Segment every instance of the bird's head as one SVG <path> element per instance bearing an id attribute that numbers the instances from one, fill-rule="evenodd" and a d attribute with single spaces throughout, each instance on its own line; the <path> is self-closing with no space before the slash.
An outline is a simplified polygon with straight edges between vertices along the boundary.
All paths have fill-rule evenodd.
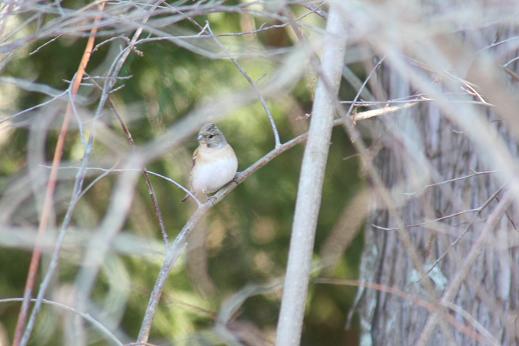
<path id="1" fill-rule="evenodd" d="M 205 123 L 201 128 L 198 134 L 197 139 L 200 144 L 204 144 L 211 148 L 220 147 L 226 144 L 226 140 L 223 134 L 214 123 Z"/>

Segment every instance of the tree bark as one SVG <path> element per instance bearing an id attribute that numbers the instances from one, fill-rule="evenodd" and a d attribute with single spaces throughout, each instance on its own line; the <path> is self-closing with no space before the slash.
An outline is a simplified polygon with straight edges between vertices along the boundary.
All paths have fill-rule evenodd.
<path id="1" fill-rule="evenodd" d="M 432 102 L 420 106 L 397 116 L 371 121 L 368 126 L 377 126 L 385 132 L 379 137 L 384 147 L 374 160 L 386 187 L 400 200 L 407 196 L 398 209 L 399 215 L 404 222 L 429 276 L 434 282 L 438 297 L 444 296 L 449 289 L 454 290 L 453 299 L 441 301 L 448 306 L 450 319 L 446 321 L 457 345 L 481 345 L 488 344 L 519 345 L 519 285 L 519 252 L 513 242 L 519 233 L 515 223 L 519 222 L 517 207 L 498 204 L 508 190 L 495 171 L 499 167 L 489 167 L 485 158 L 477 149 L 475 143 Z M 415 303 L 417 299 L 439 305 L 440 298 L 432 301 L 420 282 L 420 278 L 395 228 L 395 217 L 389 214 L 383 205 L 377 204 L 373 209 L 365 230 L 365 246 L 361 263 L 361 280 L 404 291 L 407 297 L 398 296 L 387 290 L 359 289 L 360 307 L 361 345 L 447 345 L 449 340 L 431 318 L 435 310 Z M 416 94 L 408 81 L 389 66 L 378 75 L 389 100 Z M 492 112 L 493 107 L 486 107 L 486 115 L 490 125 L 496 128 L 513 156 L 517 157 L 518 145 L 507 131 L 506 123 Z M 480 48 L 516 35 L 510 30 L 501 28 L 486 28 L 483 36 L 486 42 L 479 42 Z M 498 46 L 492 53 L 502 65 L 501 56 L 517 56 L 518 52 Z M 463 264 L 473 250 L 479 250 L 467 272 L 463 273 Z M 499 208 L 507 211 L 495 216 L 496 226 L 491 226 L 489 216 Z M 429 180 L 420 182 L 421 189 L 417 190 L 416 180 L 429 176 Z M 488 236 L 487 240 L 477 249 L 478 240 Z M 452 281 L 463 278 L 458 288 Z M 507 67 L 517 72 L 517 63 Z M 425 325 L 432 333 L 423 333 Z"/>

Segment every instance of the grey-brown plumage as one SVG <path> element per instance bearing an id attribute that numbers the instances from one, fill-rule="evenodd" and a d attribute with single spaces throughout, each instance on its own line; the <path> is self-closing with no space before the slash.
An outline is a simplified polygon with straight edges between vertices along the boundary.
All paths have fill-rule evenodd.
<path id="1" fill-rule="evenodd" d="M 237 158 L 233 149 L 228 143 L 224 135 L 214 123 L 206 123 L 200 128 L 197 138 L 199 145 L 193 154 L 193 165 L 190 177 L 190 190 L 199 198 L 203 198 L 209 194 L 215 192 L 233 179 L 237 171 L 238 163 Z"/>

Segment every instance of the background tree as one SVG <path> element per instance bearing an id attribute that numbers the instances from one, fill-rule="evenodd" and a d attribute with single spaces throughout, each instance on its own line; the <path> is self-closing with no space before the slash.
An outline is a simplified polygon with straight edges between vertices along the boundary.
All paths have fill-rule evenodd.
<path id="1" fill-rule="evenodd" d="M 514 345 L 518 343 L 517 324 L 517 273 L 518 254 L 515 243 L 517 235 L 517 112 L 517 68 L 517 24 L 509 21 L 507 2 L 473 2 L 466 7 L 455 1 L 438 3 L 431 6 L 425 2 L 411 6 L 411 11 L 403 15 L 403 5 L 381 4 L 391 18 L 403 27 L 413 24 L 413 32 L 402 35 L 383 34 L 371 42 L 387 59 L 371 83 L 379 92 L 374 99 L 379 102 L 414 99 L 418 105 L 397 116 L 385 117 L 366 125 L 377 134 L 373 140 L 380 149 L 375 155 L 374 164 L 378 177 L 371 180 L 374 189 L 382 192 L 368 221 L 365 232 L 365 247 L 362 258 L 361 279 L 367 284 L 359 291 L 363 345 L 371 345 L 480 345 L 485 344 Z M 430 31 L 446 15 L 452 15 L 439 30 Z M 463 13 L 471 16 L 469 21 L 464 20 Z"/>

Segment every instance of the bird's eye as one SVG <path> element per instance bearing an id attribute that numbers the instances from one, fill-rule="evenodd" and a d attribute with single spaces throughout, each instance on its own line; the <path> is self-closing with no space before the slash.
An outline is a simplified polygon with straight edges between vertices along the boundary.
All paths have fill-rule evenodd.
<path id="1" fill-rule="evenodd" d="M 211 134 L 207 137 L 210 139 L 211 139 L 216 135 L 212 134 Z"/>

